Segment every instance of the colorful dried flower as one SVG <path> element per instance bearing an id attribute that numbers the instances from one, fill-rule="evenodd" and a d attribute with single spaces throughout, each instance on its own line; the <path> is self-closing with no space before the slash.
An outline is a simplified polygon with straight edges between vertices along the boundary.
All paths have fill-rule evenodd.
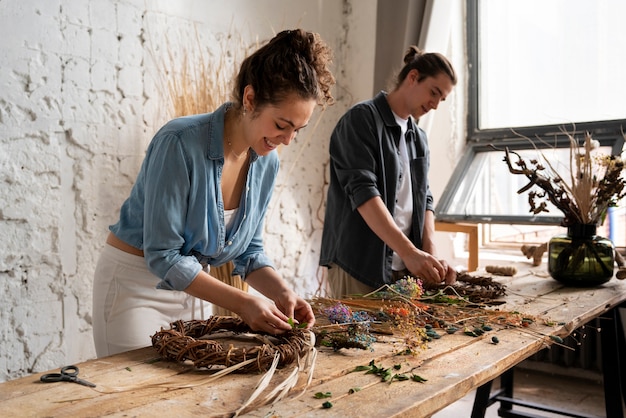
<path id="1" fill-rule="evenodd" d="M 372 349 L 372 345 L 377 339 L 370 334 L 370 327 L 371 323 L 374 319 L 366 311 L 359 311 L 353 312 L 350 307 L 342 303 L 338 302 L 336 304 L 323 310 L 323 312 L 332 324 L 340 324 L 346 327 L 342 332 L 327 333 L 321 337 L 320 343 L 325 346 L 333 347 L 336 351 L 342 348 L 349 348 Z"/>
<path id="2" fill-rule="evenodd" d="M 423 292 L 423 287 L 421 279 L 416 279 L 407 275 L 405 278 L 401 279 L 390 285 L 390 288 L 401 295 L 411 299 L 418 299 L 422 296 Z"/>
<path id="3" fill-rule="evenodd" d="M 328 316 L 329 322 L 337 324 L 347 323 L 352 321 L 352 310 L 346 305 L 338 302 L 336 305 L 324 309 L 324 314 Z"/>
<path id="4" fill-rule="evenodd" d="M 410 311 L 408 308 L 400 307 L 390 307 L 386 309 L 386 311 L 389 315 L 399 317 L 407 317 L 410 315 Z"/>

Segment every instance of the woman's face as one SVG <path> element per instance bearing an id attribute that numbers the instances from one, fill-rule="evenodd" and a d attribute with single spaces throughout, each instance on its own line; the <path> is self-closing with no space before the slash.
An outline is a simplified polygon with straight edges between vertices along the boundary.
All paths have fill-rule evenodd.
<path id="1" fill-rule="evenodd" d="M 252 114 L 246 128 L 246 136 L 248 144 L 258 155 L 262 156 L 266 155 L 275 149 L 279 144 L 288 145 L 294 139 L 297 133 L 307 125 L 316 105 L 316 101 L 312 99 L 303 99 L 295 94 L 292 94 L 277 105 L 267 105 Z"/>
<path id="2" fill-rule="evenodd" d="M 444 101 L 453 88 L 452 80 L 443 72 L 434 77 L 430 76 L 418 82 L 418 72 L 412 71 L 407 77 L 411 77 L 409 85 L 409 90 L 407 95 L 410 106 L 410 111 L 413 117 L 418 119 L 433 109 L 437 109 L 440 102 Z"/>

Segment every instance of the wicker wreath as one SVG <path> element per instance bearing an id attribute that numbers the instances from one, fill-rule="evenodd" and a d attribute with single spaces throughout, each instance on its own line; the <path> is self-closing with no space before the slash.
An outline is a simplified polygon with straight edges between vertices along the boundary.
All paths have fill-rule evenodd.
<path id="1" fill-rule="evenodd" d="M 300 329 L 294 329 L 283 334 L 275 336 L 268 333 L 251 330 L 247 324 L 238 318 L 227 316 L 213 316 L 206 320 L 177 321 L 170 324 L 171 329 L 162 329 L 151 337 L 153 346 L 163 358 L 178 362 L 191 361 L 195 367 L 200 368 L 230 367 L 253 358 L 257 360 L 239 368 L 237 372 L 247 373 L 252 372 L 265 372 L 270 368 L 277 351 L 279 355 L 278 367 L 285 367 L 298 359 L 309 345 L 306 332 Z M 260 342 L 258 346 L 244 347 L 236 347 L 231 344 L 225 348 L 220 342 L 211 339 L 211 335 L 219 332 L 231 332 L 235 334 L 253 334 L 253 338 Z"/>

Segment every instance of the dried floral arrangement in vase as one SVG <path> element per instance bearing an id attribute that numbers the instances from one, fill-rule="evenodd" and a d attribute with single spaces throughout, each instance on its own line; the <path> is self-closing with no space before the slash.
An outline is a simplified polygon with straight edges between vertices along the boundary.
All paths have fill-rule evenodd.
<path id="1" fill-rule="evenodd" d="M 540 159 L 525 160 L 516 152 L 506 149 L 504 160 L 512 174 L 525 176 L 529 182 L 517 192 L 528 192 L 530 211 L 535 214 L 548 211 L 548 201 L 563 213 L 562 226 L 567 227 L 567 233 L 554 236 L 548 244 L 548 271 L 553 278 L 567 285 L 584 286 L 591 286 L 605 283 L 613 277 L 615 250 L 612 242 L 609 239 L 595 235 L 597 227 L 603 224 L 609 208 L 616 206 L 626 193 L 626 182 L 622 176 L 624 165 L 621 156 L 607 155 L 599 152 L 599 142 L 595 140 L 587 133 L 582 144 L 571 134 L 565 132 L 570 141 L 569 154 L 569 168 L 565 174 L 561 174 L 554 165 L 540 152 Z"/>

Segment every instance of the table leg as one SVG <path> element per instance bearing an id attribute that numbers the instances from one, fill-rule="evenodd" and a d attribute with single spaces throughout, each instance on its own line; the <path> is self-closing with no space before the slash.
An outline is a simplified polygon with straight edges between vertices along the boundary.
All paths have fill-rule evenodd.
<path id="1" fill-rule="evenodd" d="M 514 399 L 514 395 L 513 391 L 514 385 L 514 368 L 511 368 L 502 374 L 500 378 L 501 386 L 501 395 L 503 394 L 506 398 L 510 399 Z M 504 411 L 512 411 L 513 407 L 513 403 L 503 400 L 502 400 L 499 407 L 498 412 L 499 416 L 506 416 L 500 414 Z"/>
<path id="2" fill-rule="evenodd" d="M 619 373 L 622 390 L 622 398 L 624 401 L 625 406 L 626 404 L 626 356 L 623 355 L 626 353 L 626 325 L 623 320 L 626 316 L 626 304 L 621 304 L 623 305 L 616 309 L 617 313 L 615 314 L 617 318 L 617 355 L 619 363 L 619 367 L 620 373 Z"/>
<path id="3" fill-rule="evenodd" d="M 603 381 L 607 418 L 623 418 L 623 399 L 624 394 L 622 389 L 621 374 L 623 368 L 620 364 L 620 348 L 619 343 L 623 338 L 623 331 L 618 310 L 619 309 L 615 308 L 600 316 L 601 332 L 601 345 L 602 365 Z"/>
<path id="4" fill-rule="evenodd" d="M 486 409 L 490 406 L 490 397 L 492 385 L 493 381 L 490 381 L 477 388 L 476 392 L 474 402 L 471 415 L 471 418 L 484 418 L 486 413 Z"/>
<path id="5" fill-rule="evenodd" d="M 471 418 L 484 418 L 487 408 L 497 402 L 500 402 L 500 406 L 498 410 L 499 414 L 503 411 L 512 411 L 514 405 L 506 399 L 513 399 L 514 369 L 512 368 L 502 373 L 503 374 L 499 377 L 500 381 L 500 388 L 492 394 L 491 392 L 492 388 L 493 380 L 484 384 L 477 389 L 472 411 Z"/>

